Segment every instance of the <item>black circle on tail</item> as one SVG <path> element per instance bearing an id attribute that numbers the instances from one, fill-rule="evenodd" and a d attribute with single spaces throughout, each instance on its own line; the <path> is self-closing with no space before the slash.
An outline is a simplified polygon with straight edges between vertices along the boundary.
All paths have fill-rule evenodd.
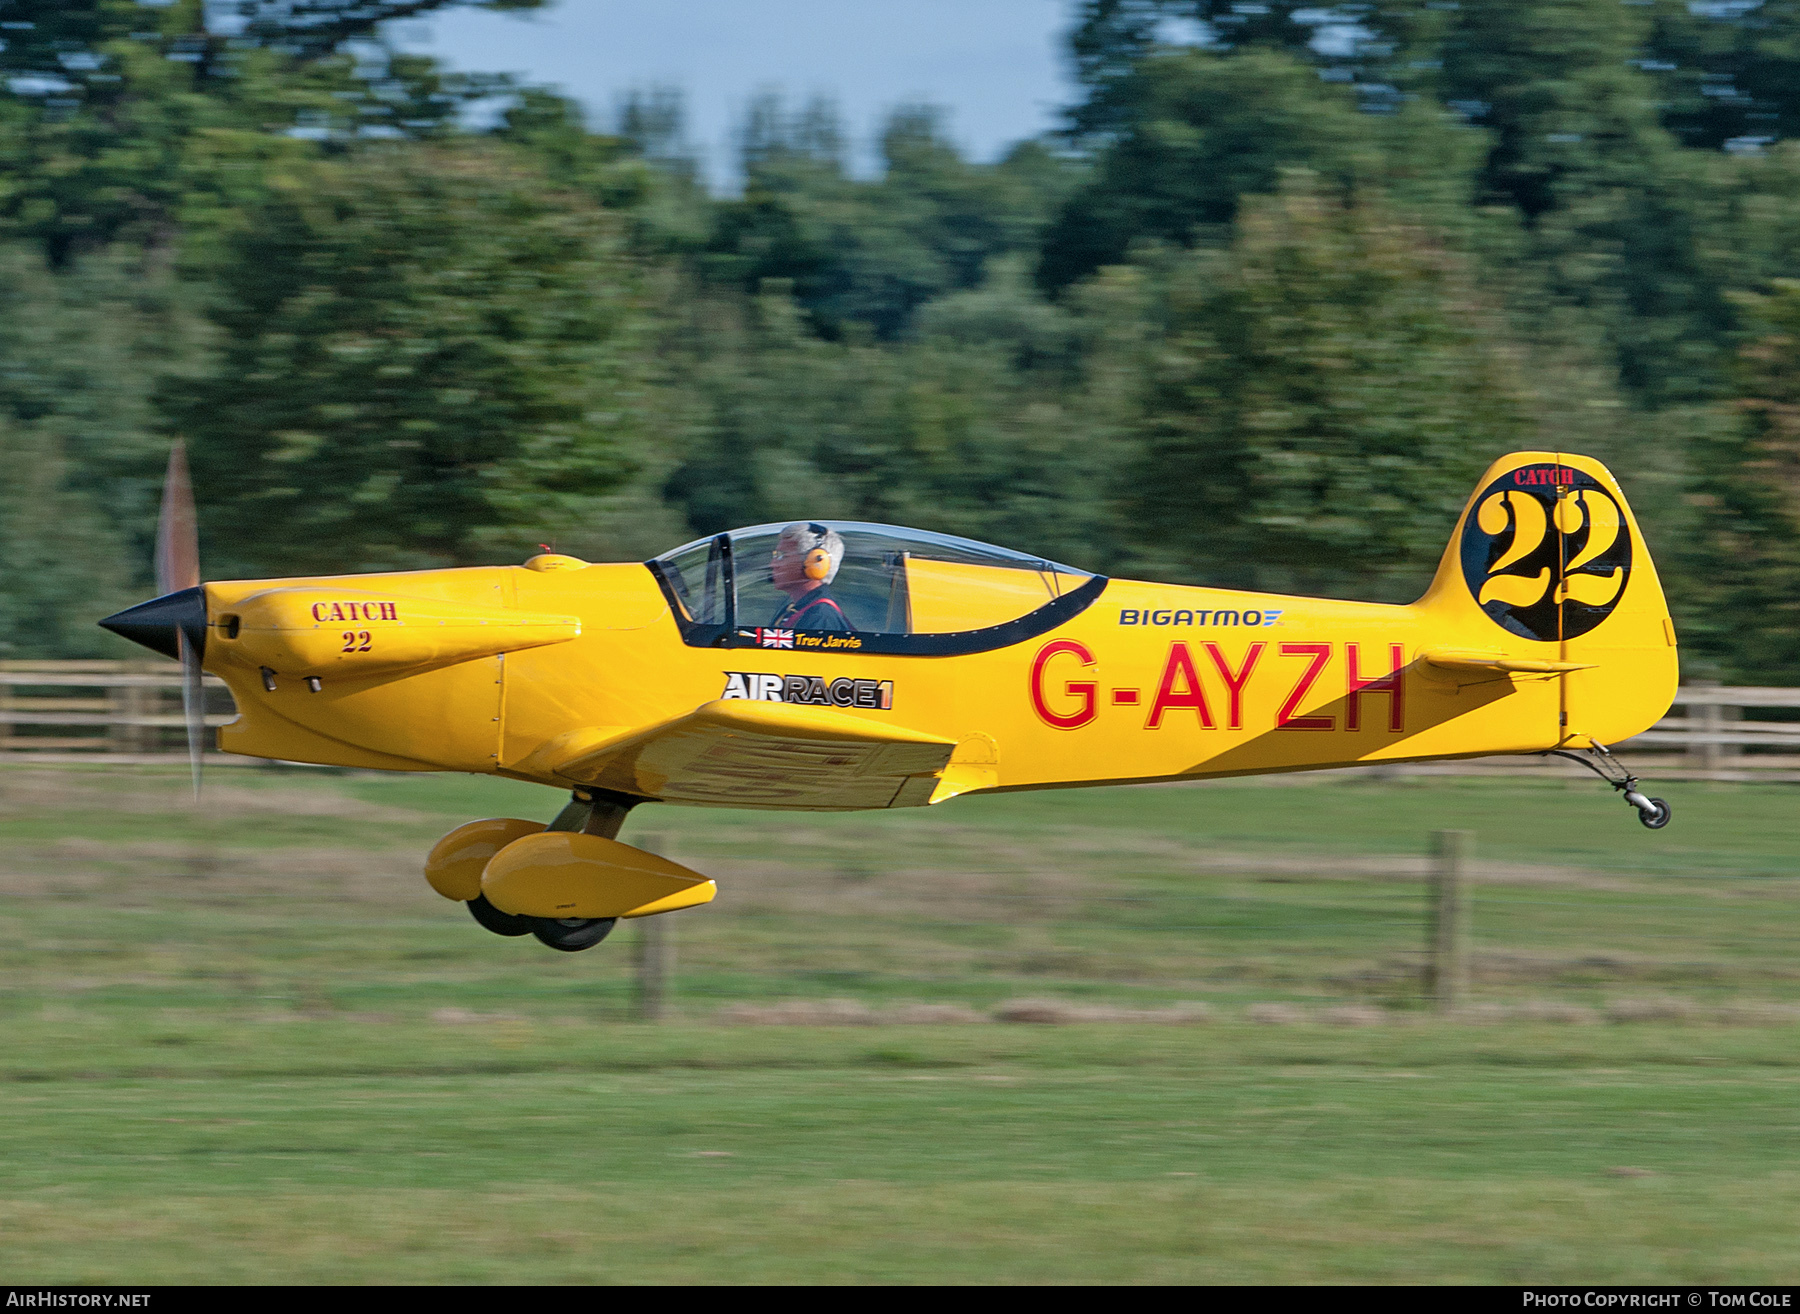
<path id="1" fill-rule="evenodd" d="M 1509 471 L 1481 490 L 1470 509 L 1459 546 L 1464 579 L 1480 609 L 1504 629 L 1521 637 L 1548 642 L 1574 638 L 1591 631 L 1610 615 L 1624 594 L 1633 560 L 1632 534 L 1622 501 L 1592 476 L 1562 464 L 1538 463 Z"/>

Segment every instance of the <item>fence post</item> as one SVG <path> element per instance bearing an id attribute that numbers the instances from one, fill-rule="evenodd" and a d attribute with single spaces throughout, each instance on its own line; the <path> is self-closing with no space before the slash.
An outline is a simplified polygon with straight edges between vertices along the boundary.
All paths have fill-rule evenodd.
<path id="1" fill-rule="evenodd" d="M 1453 1012 L 1461 1002 L 1467 988 L 1467 963 L 1466 950 L 1468 910 L 1463 888 L 1464 867 L 1473 843 L 1470 831 L 1437 830 L 1432 835 L 1431 907 L 1428 930 L 1427 993 L 1438 1012 Z"/>
<path id="2" fill-rule="evenodd" d="M 668 980 L 673 968 L 674 945 L 669 916 L 662 914 L 636 919 L 635 963 L 636 967 L 635 1016 L 642 1021 L 662 1021 L 666 1015 L 668 999 Z M 668 842 L 659 834 L 649 834 L 635 839 L 636 846 L 649 852 L 664 854 Z"/>
<path id="3" fill-rule="evenodd" d="M 1739 730 L 1743 717 L 1743 710 L 1741 706 L 1726 704 L 1718 707 L 1718 730 L 1722 732 Z M 1728 771 L 1738 765 L 1737 759 L 1742 756 L 1744 749 L 1742 744 L 1727 743 L 1718 745 L 1721 767 Z"/>
<path id="4" fill-rule="evenodd" d="M 137 736 L 139 732 L 131 720 L 140 715 L 141 689 L 133 684 L 114 684 L 106 687 L 109 722 L 107 729 L 108 751 L 115 754 L 128 754 L 138 750 Z"/>
<path id="5" fill-rule="evenodd" d="M 1715 738 L 1723 730 L 1721 708 L 1717 703 L 1707 701 L 1689 709 L 1691 713 L 1697 713 L 1698 729 L 1701 742 L 1697 744 L 1700 769 L 1708 779 L 1715 779 L 1721 766 L 1722 746 Z M 1697 690 L 1716 691 L 1720 686 L 1717 680 L 1695 680 L 1692 686 Z"/>

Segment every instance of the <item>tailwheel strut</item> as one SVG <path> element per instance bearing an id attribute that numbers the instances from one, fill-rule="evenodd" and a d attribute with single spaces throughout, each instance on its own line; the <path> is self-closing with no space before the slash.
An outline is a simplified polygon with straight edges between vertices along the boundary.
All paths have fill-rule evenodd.
<path id="1" fill-rule="evenodd" d="M 1593 771 L 1624 796 L 1624 800 L 1636 810 L 1641 824 L 1650 829 L 1661 829 L 1667 825 L 1671 817 L 1671 807 L 1664 799 L 1647 797 L 1637 789 L 1639 782 L 1637 777 L 1629 773 L 1610 750 L 1598 740 L 1592 740 L 1592 747 L 1585 750 L 1573 751 L 1559 749 L 1549 750 L 1541 755 L 1562 757 L 1580 764 Z"/>

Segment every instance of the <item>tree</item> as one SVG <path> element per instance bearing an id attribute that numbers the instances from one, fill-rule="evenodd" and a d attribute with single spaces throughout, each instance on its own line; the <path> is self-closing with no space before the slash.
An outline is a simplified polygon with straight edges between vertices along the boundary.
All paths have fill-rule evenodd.
<path id="1" fill-rule="evenodd" d="M 1228 586 L 1354 594 L 1371 588 L 1398 601 L 1416 594 L 1437 558 L 1478 473 L 1491 458 L 1531 441 L 1530 401 L 1507 347 L 1501 319 L 1477 294 L 1465 266 L 1434 236 L 1365 191 L 1346 196 L 1310 175 L 1295 173 L 1274 197 L 1248 199 L 1229 251 L 1200 250 L 1171 261 L 1137 431 L 1142 447 L 1133 500 L 1145 540 L 1168 564 L 1193 578 Z"/>
<path id="2" fill-rule="evenodd" d="M 1711 182 L 1706 157 L 1682 151 L 1658 119 L 1658 85 L 1636 64 L 1648 32 L 1644 11 L 1603 0 L 1471 0 L 1457 11 L 1441 45 L 1443 94 L 1467 107 L 1472 121 L 1489 130 L 1491 145 L 1480 177 L 1484 197 L 1515 207 L 1531 234 L 1532 258 L 1546 270 L 1553 293 L 1592 312 L 1611 340 L 1625 384 L 1653 407 L 1695 402 L 1719 395 L 1736 316 L 1707 258 L 1699 210 Z"/>
<path id="3" fill-rule="evenodd" d="M 1115 93 L 1145 56 L 1183 36 L 1221 51 L 1259 46 L 1307 57 L 1333 79 L 1352 82 L 1377 105 L 1399 93 L 1432 92 L 1479 108 L 1439 75 L 1444 38 L 1463 24 L 1465 4 L 1388 0 L 1325 6 L 1314 0 L 1269 0 L 1251 5 L 1236 0 L 1083 0 L 1068 40 L 1085 99 L 1071 110 L 1072 125 L 1083 134 L 1114 128 Z M 1686 144 L 1708 148 L 1792 138 L 1800 128 L 1800 0 L 1628 0 L 1635 13 L 1621 13 L 1618 6 L 1559 0 L 1555 5 L 1516 5 L 1524 29 L 1549 21 L 1625 39 L 1624 61 L 1654 79 L 1659 121 Z M 1546 72 L 1559 67 L 1558 55 L 1580 55 L 1580 31 L 1569 49 L 1544 48 Z"/>
<path id="4" fill-rule="evenodd" d="M 831 106 L 817 101 L 790 116 L 773 96 L 754 103 L 743 133 L 746 185 L 742 199 L 722 203 L 704 265 L 715 279 L 735 283 L 753 297 L 766 279 L 783 279 L 818 330 L 834 338 L 856 323 L 886 342 L 904 335 L 918 308 L 934 297 L 980 284 L 989 259 L 1032 247 L 1043 224 L 1065 189 L 1069 167 L 1036 142 L 1021 143 L 996 165 L 972 164 L 949 140 L 942 112 L 926 106 L 902 106 L 889 117 L 881 137 L 884 174 L 878 181 L 856 181 L 845 170 L 842 129 Z"/>
<path id="5" fill-rule="evenodd" d="M 9 0 L 0 62 L 0 219 L 14 234 L 36 242 L 57 268 L 119 239 L 168 248 L 183 221 L 242 201 L 267 160 L 309 155 L 371 135 L 429 137 L 451 131 L 468 102 L 512 86 L 505 77 L 446 74 L 430 59 L 390 51 L 378 38 L 381 22 L 470 0 L 239 0 L 237 30 L 215 21 L 205 0 L 175 0 L 154 6 L 130 0 Z M 486 0 L 488 8 L 532 8 L 541 0 Z"/>
<path id="6" fill-rule="evenodd" d="M 1800 83 L 1787 75 L 1800 50 L 1800 0 L 1692 6 L 1669 0 L 1478 0 L 1426 5 L 1402 0 L 1326 8 L 1287 0 L 1249 6 L 1226 0 L 1088 0 L 1071 42 L 1087 94 L 1071 121 L 1098 149 L 1096 181 L 1071 203 L 1047 244 L 1039 280 L 1051 290 L 1122 254 L 1133 238 L 1186 243 L 1228 217 L 1237 194 L 1267 190 L 1281 168 L 1294 165 L 1375 181 L 1457 239 L 1485 211 L 1512 215 L 1528 236 L 1521 249 L 1491 221 L 1474 225 L 1500 261 L 1524 259 L 1536 274 L 1506 281 L 1537 289 L 1590 317 L 1638 400 L 1652 408 L 1694 404 L 1722 395 L 1736 319 L 1722 274 L 1733 242 L 1709 240 L 1704 210 L 1723 181 L 1711 152 L 1683 151 L 1671 128 L 1702 145 L 1773 140 Z M 1292 112 L 1323 93 L 1292 76 L 1284 91 L 1172 96 L 1158 89 L 1176 70 L 1214 82 L 1252 55 L 1305 69 L 1335 88 L 1339 109 L 1362 112 L 1295 131 Z M 1188 45 L 1172 44 L 1171 18 L 1192 19 Z M 1466 125 L 1461 135 L 1444 130 L 1443 114 L 1453 113 Z"/>
<path id="7" fill-rule="evenodd" d="M 1690 3 L 1685 0 L 1656 0 L 1640 67 L 1654 75 L 1661 91 L 1661 121 L 1686 144 L 1713 149 L 1733 142 L 1741 148 L 1800 135 L 1800 0 L 1760 0 L 1756 3 Z"/>
<path id="8" fill-rule="evenodd" d="M 350 42 L 377 37 L 383 25 L 396 20 L 416 17 L 441 9 L 463 5 L 495 11 L 528 11 L 543 8 L 550 0 L 230 0 L 241 27 L 240 34 L 263 44 L 278 46 L 303 55 L 315 56 L 336 51 Z"/>
<path id="9" fill-rule="evenodd" d="M 159 401 L 167 428 L 187 436 L 213 567 L 286 573 L 468 563 L 515 550 L 571 521 L 629 472 L 642 397 L 635 270 L 623 252 L 619 219 L 578 196 L 557 190 L 521 156 L 500 146 L 372 147 L 344 161 L 311 163 L 277 180 L 198 269 L 218 287 L 209 315 L 219 340 L 206 376 L 165 385 Z"/>
<path id="10" fill-rule="evenodd" d="M 1433 61 L 1418 58 L 1432 46 L 1432 35 L 1442 24 L 1441 12 L 1457 6 L 1383 2 L 1323 5 L 1314 0 L 1266 0 L 1260 4 L 1232 0 L 1082 0 L 1067 41 L 1084 99 L 1068 111 L 1072 135 L 1107 138 L 1130 127 L 1138 116 L 1133 84 L 1142 63 L 1154 54 L 1198 46 L 1218 54 L 1255 48 L 1283 53 L 1315 65 L 1326 80 L 1350 85 L 1375 109 L 1390 110 Z"/>
<path id="11" fill-rule="evenodd" d="M 8 467 L 8 477 L 0 483 L 0 659 L 88 657 L 117 654 L 121 647 L 93 623 L 130 601 L 128 587 L 132 573 L 126 540 L 84 483 L 85 471 L 68 459 L 64 442 L 53 426 L 30 426 L 0 417 L 0 448 Z"/>
<path id="12" fill-rule="evenodd" d="M 1037 271 L 1038 283 L 1056 291 L 1104 266 L 1123 262 L 1133 243 L 1151 239 L 1182 246 L 1231 222 L 1244 195 L 1273 191 L 1285 169 L 1302 165 L 1340 184 L 1372 180 L 1381 170 L 1374 126 L 1343 89 L 1321 83 L 1314 70 L 1288 55 L 1256 49 L 1235 54 L 1165 49 L 1145 56 L 1113 90 L 1115 133 L 1100 154 L 1090 180 L 1071 197 L 1045 235 Z"/>
<path id="13" fill-rule="evenodd" d="M 1117 562 L 1122 541 L 1112 525 L 1110 498 L 1118 465 L 1102 417 L 1090 413 L 1077 371 L 1082 324 L 1032 293 L 1020 260 L 1000 263 L 989 284 L 932 302 L 913 337 L 900 344 L 821 340 L 806 331 L 800 307 L 776 284 L 748 306 L 719 299 L 695 308 L 696 321 L 676 388 L 686 407 L 681 460 L 665 488 L 699 534 L 767 521 L 830 517 L 905 524 L 983 539 L 1095 569 Z"/>
<path id="14" fill-rule="evenodd" d="M 1696 437 L 1689 497 L 1694 517 L 1690 550 L 1686 555 L 1682 636 L 1700 656 L 1730 678 L 1753 683 L 1790 684 L 1800 677 L 1800 282 L 1787 281 L 1749 304 L 1760 331 L 1741 349 L 1736 362 L 1736 398 L 1717 407 L 1713 425 Z"/>
<path id="15" fill-rule="evenodd" d="M 149 395 L 155 370 L 181 367 L 196 325 L 170 273 L 118 255 L 94 259 L 54 277 L 34 250 L 17 246 L 0 249 L 0 454 L 7 475 L 0 483 L 0 655 L 11 657 L 102 656 L 124 651 L 92 623 L 133 599 L 133 588 L 149 584 L 157 482 L 167 443 L 151 431 Z"/>

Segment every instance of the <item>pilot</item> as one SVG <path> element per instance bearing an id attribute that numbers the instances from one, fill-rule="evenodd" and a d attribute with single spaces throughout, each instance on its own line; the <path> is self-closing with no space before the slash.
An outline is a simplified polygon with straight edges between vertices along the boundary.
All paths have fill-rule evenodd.
<path id="1" fill-rule="evenodd" d="M 830 596 L 829 585 L 842 564 L 845 548 L 841 535 L 817 522 L 797 522 L 783 528 L 771 556 L 770 579 L 789 599 L 769 622 L 769 627 L 819 631 L 850 631 L 854 629 L 840 605 Z"/>

